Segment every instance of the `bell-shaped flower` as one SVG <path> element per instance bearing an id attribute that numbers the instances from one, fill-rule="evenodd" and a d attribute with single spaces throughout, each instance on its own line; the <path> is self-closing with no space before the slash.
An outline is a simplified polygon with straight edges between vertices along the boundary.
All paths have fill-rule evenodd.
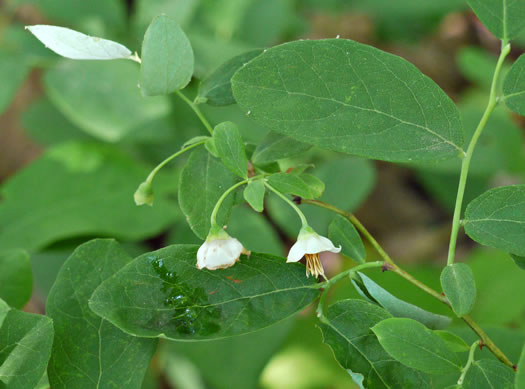
<path id="1" fill-rule="evenodd" d="M 318 234 L 309 226 L 305 226 L 301 230 L 298 236 L 297 242 L 291 247 L 287 258 L 287 262 L 297 262 L 304 257 L 306 258 L 306 272 L 307 276 L 311 274 L 316 277 L 320 275 L 324 276 L 324 270 L 321 263 L 319 255 L 322 252 L 328 251 L 334 253 L 338 253 L 341 251 L 341 247 L 335 247 L 334 245 L 329 239 Z"/>
<path id="2" fill-rule="evenodd" d="M 154 196 L 152 185 L 150 181 L 146 181 L 141 183 L 138 188 L 134 194 L 134 199 L 137 206 L 148 204 L 146 205 L 153 206 Z"/>
<path id="3" fill-rule="evenodd" d="M 241 254 L 249 255 L 249 253 L 238 240 L 232 237 L 221 228 L 212 228 L 205 242 L 200 247 L 197 253 L 197 261 L 196 266 L 198 269 L 202 269 L 206 268 L 210 270 L 224 269 L 233 266 L 239 259 Z"/>

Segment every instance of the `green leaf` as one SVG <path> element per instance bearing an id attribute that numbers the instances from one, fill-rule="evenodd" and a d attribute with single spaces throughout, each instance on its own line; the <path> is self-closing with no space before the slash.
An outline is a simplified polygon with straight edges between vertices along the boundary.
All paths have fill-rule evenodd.
<path id="1" fill-rule="evenodd" d="M 235 100 L 233 96 L 231 85 L 231 79 L 235 72 L 251 60 L 261 54 L 264 50 L 260 49 L 256 49 L 236 56 L 227 61 L 208 76 L 202 80 L 198 92 L 197 101 L 201 101 L 216 106 L 222 106 L 235 104 Z"/>
<path id="2" fill-rule="evenodd" d="M 342 246 L 342 254 L 354 260 L 359 263 L 364 263 L 366 259 L 366 252 L 363 243 L 359 234 L 351 222 L 343 216 L 337 215 L 329 226 L 328 235 L 330 239 L 334 244 L 336 246 Z"/>
<path id="3" fill-rule="evenodd" d="M 447 327 L 451 321 L 449 317 L 432 313 L 399 299 L 391 294 L 365 275 L 357 272 L 358 278 L 351 280 L 354 286 L 361 296 L 373 303 L 380 305 L 395 317 L 407 318 L 415 320 L 432 329 L 442 329 Z"/>
<path id="4" fill-rule="evenodd" d="M 232 79 L 232 87 L 236 101 L 255 120 L 277 132 L 303 142 L 336 151 L 389 161 L 399 161 L 434 160 L 457 157 L 462 153 L 463 138 L 461 121 L 456 106 L 436 84 L 405 60 L 372 47 L 348 40 L 337 39 L 333 40 L 298 41 L 284 44 L 268 50 L 239 70 Z"/>
<path id="5" fill-rule="evenodd" d="M 283 258 L 262 254 L 252 253 L 250 257 L 242 256 L 241 261 L 231 268 L 219 271 L 198 270 L 195 266 L 198 246 L 188 245 L 174 245 L 154 252 L 145 254 L 137 258 L 99 286 L 91 298 L 90 307 L 98 314 L 127 332 L 140 337 L 164 337 L 175 340 L 197 340 L 216 339 L 248 333 L 267 327 L 296 313 L 312 302 L 319 294 L 314 284 L 315 280 L 306 278 L 304 274 L 304 266 L 300 264 L 287 264 Z"/>
<path id="6" fill-rule="evenodd" d="M 248 177 L 247 160 L 243 140 L 236 125 L 231 122 L 223 122 L 214 127 L 213 138 L 217 152 L 222 161 L 232 172 L 245 179 Z"/>
<path id="7" fill-rule="evenodd" d="M 462 367 L 457 356 L 448 347 L 444 340 L 438 335 L 434 333 L 422 324 L 412 319 L 400 318 L 391 318 L 382 321 L 373 327 L 372 330 L 376 335 L 380 343 L 391 356 L 405 365 L 409 367 L 417 369 L 430 374 L 436 374 L 459 373 Z"/>
<path id="8" fill-rule="evenodd" d="M 464 225 L 466 233 L 474 240 L 479 243 L 487 246 L 496 248 L 521 256 L 525 256 L 525 218 L 525 185 L 511 185 L 492 189 L 486 192 L 471 202 L 466 209 Z"/>
<path id="9" fill-rule="evenodd" d="M 291 157 L 302 154 L 309 150 L 312 146 L 310 144 L 299 142 L 292 138 L 273 132 L 269 132 L 256 148 L 252 157 L 252 161 L 256 164 L 264 164 Z"/>
<path id="10" fill-rule="evenodd" d="M 0 115 L 8 108 L 18 89 L 22 84 L 28 75 L 31 69 L 29 65 L 21 60 L 20 56 L 13 56 L 6 52 L 0 49 L 0 82 L 2 82 L 2 88 L 0 88 Z"/>
<path id="11" fill-rule="evenodd" d="M 305 173 L 300 173 L 299 176 L 303 182 L 305 182 L 309 189 L 312 198 L 320 198 L 323 194 L 325 189 L 325 185 L 324 182 L 317 177 L 313 175 Z"/>
<path id="12" fill-rule="evenodd" d="M 23 248 L 33 252 L 61 239 L 90 235 L 107 235 L 126 240 L 141 240 L 155 235 L 162 231 L 177 218 L 178 214 L 174 205 L 167 197 L 166 191 L 158 190 L 156 206 L 148 209 L 136 207 L 133 201 L 133 194 L 138 183 L 144 180 L 150 169 L 137 163 L 111 146 L 89 143 L 65 143 L 48 150 L 44 155 L 17 174 L 1 188 L 4 201 L 0 203 L 0 249 Z"/>
<path id="13" fill-rule="evenodd" d="M 463 339 L 456 335 L 450 332 L 442 330 L 435 330 L 434 333 L 440 336 L 445 342 L 451 351 L 455 352 L 469 352 L 470 347 Z"/>
<path id="14" fill-rule="evenodd" d="M 38 384 L 45 371 L 50 356 L 53 339 L 53 323 L 51 319 L 45 316 L 27 313 L 13 309 L 9 309 L 1 299 L 0 302 L 0 387 L 7 389 L 32 389 Z"/>
<path id="15" fill-rule="evenodd" d="M 88 307 L 88 300 L 96 288 L 133 259 L 113 240 L 93 240 L 78 247 L 64 264 L 48 297 L 46 305 L 46 312 L 53 319 L 55 334 L 51 357 L 48 370 L 49 380 L 52 387 L 61 389 L 76 388 L 110 387 L 118 382 L 123 388 L 140 389 L 145 373 L 156 347 L 156 340 L 133 337 L 125 333 L 105 320 L 95 315 Z"/>
<path id="16" fill-rule="evenodd" d="M 478 361 L 474 361 L 467 373 L 464 380 L 462 388 L 465 389 L 514 389 L 514 374 L 512 370 L 498 361 L 483 359 Z"/>
<path id="17" fill-rule="evenodd" d="M 525 257 L 519 256 L 512 254 L 511 255 L 511 256 L 517 266 L 524 270 L 525 270 Z"/>
<path id="18" fill-rule="evenodd" d="M 16 308 L 22 308 L 31 298 L 33 286 L 33 281 L 30 257 L 26 251 L 18 249 L 13 249 L 6 251 L 0 252 L 0 299 L 4 300 L 9 305 Z"/>
<path id="19" fill-rule="evenodd" d="M 505 77 L 503 85 L 503 92 L 505 104 L 513 111 L 521 115 L 525 115 L 525 77 L 524 73 L 525 67 L 525 55 L 521 55 L 513 64 L 510 70 Z"/>
<path id="20" fill-rule="evenodd" d="M 468 3 L 485 26 L 498 38 L 508 40 L 516 37 L 525 27 L 525 3 L 520 0 L 467 0 Z"/>
<path id="21" fill-rule="evenodd" d="M 236 178 L 227 168 L 214 157 L 204 149 L 198 149 L 193 151 L 182 171 L 179 183 L 179 204 L 182 211 L 186 216 L 188 223 L 195 234 L 203 240 L 207 237 L 210 227 L 210 220 L 211 214 L 216 203 L 222 194 L 235 183 Z M 220 208 L 218 215 L 218 223 L 222 225 L 226 224 L 229 215 L 234 202 L 234 196 L 230 195 L 225 199 Z"/>
<path id="22" fill-rule="evenodd" d="M 443 291 L 457 316 L 460 317 L 467 315 L 471 311 L 474 306 L 476 298 L 476 286 L 474 277 L 472 271 L 468 265 L 464 263 L 457 263 L 446 266 L 443 270 L 440 278 Z"/>
<path id="23" fill-rule="evenodd" d="M 178 24 L 175 20 L 165 15 L 161 15 L 153 19 L 145 34 L 142 48 L 141 79 L 140 83 L 143 96 L 165 95 L 184 88 L 190 82 L 194 69 L 194 59 L 192 47 L 188 39 Z"/>
<path id="24" fill-rule="evenodd" d="M 130 50 L 126 47 L 116 42 L 96 37 L 89 36 L 71 29 L 57 26 L 47 25 L 35 25 L 25 27 L 48 48 L 61 56 L 72 59 L 81 60 L 102 60 L 125 59 L 134 59 Z"/>
<path id="25" fill-rule="evenodd" d="M 254 210 L 258 212 L 262 212 L 264 208 L 264 204 L 265 188 L 263 180 L 250 181 L 243 192 L 244 198 L 250 205 Z"/>
<path id="26" fill-rule="evenodd" d="M 320 197 L 324 190 L 324 183 L 315 177 L 307 174 L 283 173 L 278 173 L 272 175 L 267 178 L 269 184 L 282 193 L 294 195 L 307 199 L 312 199 Z"/>
<path id="27" fill-rule="evenodd" d="M 522 350 L 521 355 L 519 361 L 517 365 L 517 371 L 515 379 L 515 389 L 525 389 L 525 345 Z"/>
<path id="28" fill-rule="evenodd" d="M 169 102 L 163 97 L 148 99 L 142 97 L 137 87 L 138 71 L 136 64 L 129 61 L 64 61 L 57 66 L 47 71 L 44 77 L 44 85 L 46 92 L 51 100 L 68 119 L 88 133 L 105 141 L 115 142 L 121 139 L 138 125 L 163 116 L 169 112 Z"/>
<path id="29" fill-rule="evenodd" d="M 431 387 L 428 376 L 409 368 L 394 360 L 385 352 L 372 332 L 370 328 L 385 319 L 391 317 L 389 313 L 376 305 L 360 300 L 341 300 L 329 306 L 325 314 L 327 320 L 320 325 L 324 340 L 332 349 L 336 358 L 344 369 L 351 370 L 353 374 L 360 374 L 365 377 L 364 387 L 383 389 L 410 388 L 426 389 Z"/>

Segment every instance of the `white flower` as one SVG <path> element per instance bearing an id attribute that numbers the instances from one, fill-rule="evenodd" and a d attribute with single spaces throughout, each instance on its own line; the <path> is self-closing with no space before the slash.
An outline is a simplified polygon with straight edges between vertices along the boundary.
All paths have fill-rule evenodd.
<path id="1" fill-rule="evenodd" d="M 241 254 L 249 254 L 249 253 L 238 240 L 227 234 L 223 229 L 218 229 L 220 230 L 211 231 L 206 240 L 200 247 L 197 253 L 197 261 L 196 266 L 198 269 L 202 269 L 206 268 L 210 270 L 224 269 L 233 266 L 239 259 Z"/>
<path id="2" fill-rule="evenodd" d="M 311 274 L 316 277 L 320 275 L 324 276 L 324 270 L 320 261 L 319 253 L 327 251 L 334 253 L 338 253 L 341 251 L 341 247 L 336 247 L 328 238 L 318 235 L 311 227 L 307 226 L 302 228 L 298 236 L 297 242 L 291 247 L 287 258 L 287 262 L 297 262 L 306 256 L 306 272 L 307 276 Z"/>

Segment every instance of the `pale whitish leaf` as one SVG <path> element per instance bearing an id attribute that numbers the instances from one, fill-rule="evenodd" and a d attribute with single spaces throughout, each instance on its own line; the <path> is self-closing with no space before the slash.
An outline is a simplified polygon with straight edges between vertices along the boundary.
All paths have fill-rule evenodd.
<path id="1" fill-rule="evenodd" d="M 517 373 L 515 379 L 515 389 L 525 389 L 525 347 L 523 347 L 519 361 L 517 365 Z"/>
<path id="2" fill-rule="evenodd" d="M 234 123 L 230 122 L 223 122 L 214 127 L 213 134 L 213 138 L 217 152 L 222 161 L 232 172 L 245 179 L 248 177 L 247 160 L 243 141 L 238 129 Z"/>
<path id="3" fill-rule="evenodd" d="M 368 277 L 362 273 L 357 273 L 358 278 L 351 280 L 357 291 L 366 299 L 381 306 L 394 316 L 404 318 L 409 318 L 417 321 L 432 329 L 442 329 L 447 327 L 452 322 L 449 317 L 432 313 L 412 304 L 406 302 L 397 298 L 384 289 Z"/>
<path id="4" fill-rule="evenodd" d="M 376 335 L 380 343 L 391 356 L 408 367 L 414 368 L 430 374 L 436 374 L 459 373 L 461 369 L 461 365 L 458 358 L 441 337 L 430 330 L 420 323 L 412 319 L 400 318 L 390 318 L 382 321 L 374 326 L 372 330 Z"/>
<path id="5" fill-rule="evenodd" d="M 420 372 L 405 366 L 391 358 L 381 346 L 370 328 L 382 320 L 392 317 L 389 313 L 376 305 L 360 300 L 342 300 L 328 307 L 325 314 L 327 321 L 322 322 L 320 328 L 323 334 L 323 341 L 331 347 L 337 360 L 343 368 L 351 371 L 355 375 L 359 374 L 365 377 L 363 384 L 364 388 L 391 389 L 405 388 L 420 389 L 427 389 L 431 388 L 429 377 Z"/>
<path id="6" fill-rule="evenodd" d="M 472 239 L 481 244 L 503 250 L 519 256 L 525 256 L 525 185 L 514 185 L 491 189 L 474 200 L 468 205 L 465 215 L 465 231 Z"/>
<path id="7" fill-rule="evenodd" d="M 179 183 L 179 204 L 181 209 L 186 216 L 188 223 L 195 234 L 202 239 L 206 239 L 210 226 L 210 220 L 211 214 L 216 203 L 222 194 L 235 183 L 236 177 L 218 160 L 214 157 L 205 149 L 197 149 L 191 154 L 182 171 Z M 222 225 L 226 224 L 229 215 L 234 202 L 234 196 L 230 195 L 225 199 L 220 208 L 218 215 L 218 223 Z"/>
<path id="8" fill-rule="evenodd" d="M 91 36 L 63 27 L 47 25 L 35 25 L 25 27 L 49 49 L 62 56 L 67 58 L 81 60 L 102 60 L 125 59 L 135 59 L 129 49 L 122 45 L 113 41 Z"/>
<path id="9" fill-rule="evenodd" d="M 253 154 L 252 159 L 255 164 L 265 164 L 304 153 L 312 147 L 310 144 L 300 142 L 292 138 L 278 134 L 274 132 L 269 132 L 256 148 Z"/>
<path id="10" fill-rule="evenodd" d="M 215 106 L 221 106 L 235 104 L 235 100 L 232 93 L 231 84 L 231 78 L 236 71 L 248 62 L 257 56 L 262 53 L 263 49 L 257 49 L 239 55 L 232 58 L 226 62 L 205 78 L 204 78 L 199 87 L 198 95 L 197 99 L 199 100 Z"/>
<path id="11" fill-rule="evenodd" d="M 232 267 L 221 271 L 198 270 L 195 265 L 198 246 L 188 245 L 174 245 L 138 257 L 98 287 L 90 301 L 91 309 L 126 332 L 142 337 L 164 337 L 176 340 L 197 340 L 216 339 L 253 332 L 278 322 L 296 313 L 312 302 L 320 294 L 313 280 L 305 277 L 303 264 L 287 264 L 284 258 L 263 254 L 252 253 L 250 257 L 242 256 L 239 263 Z"/>
<path id="12" fill-rule="evenodd" d="M 464 380 L 462 388 L 465 389 L 514 389 L 514 372 L 508 367 L 498 361 L 483 359 L 478 361 L 474 361 L 467 373 Z"/>
<path id="13" fill-rule="evenodd" d="M 175 20 L 165 15 L 162 15 L 157 17 L 152 21 L 145 34 L 142 48 L 141 79 L 140 83 L 142 94 L 146 96 L 164 95 L 184 88 L 190 81 L 193 74 L 194 66 L 194 59 L 192 47 L 188 39 L 178 24 Z"/>
<path id="14" fill-rule="evenodd" d="M 91 389 L 95 386 L 100 388 L 114 386 L 115 382 L 122 387 L 133 389 L 140 389 L 146 371 L 157 344 L 156 340 L 139 338 L 128 335 L 107 321 L 95 315 L 88 307 L 88 301 L 95 289 L 104 281 L 133 259 L 113 240 L 93 240 L 77 248 L 62 267 L 47 299 L 46 312 L 53 319 L 55 334 L 51 357 L 48 369 L 49 381 L 53 388 L 62 389 Z"/>
<path id="15" fill-rule="evenodd" d="M 513 111 L 521 115 L 525 115 L 525 55 L 521 55 L 513 64 L 506 76 L 503 85 L 503 92 L 505 104 Z"/>
<path id="16" fill-rule="evenodd" d="M 0 252 L 0 299 L 2 299 L 9 305 L 16 308 L 21 308 L 28 302 L 32 294 L 33 284 L 33 280 L 30 259 L 28 253 L 23 250 L 17 249 Z"/>
<path id="17" fill-rule="evenodd" d="M 457 316 L 461 317 L 469 313 L 473 308 L 476 298 L 476 286 L 473 274 L 469 266 L 464 263 L 457 263 L 446 266 L 443 270 L 440 278 L 443 291 Z"/>
<path id="18" fill-rule="evenodd" d="M 320 147 L 367 157 L 391 161 L 433 160 L 456 157 L 462 154 L 463 135 L 461 122 L 457 108 L 447 95 L 431 80 L 405 60 L 372 47 L 348 40 L 336 39 L 332 40 L 298 41 L 284 44 L 268 50 L 239 70 L 232 79 L 232 87 L 236 101 L 255 120 L 277 132 Z"/>
<path id="19" fill-rule="evenodd" d="M 364 263 L 366 258 L 366 252 L 363 243 L 359 234 L 351 222 L 343 216 L 337 215 L 329 226 L 328 235 L 330 239 L 334 244 L 336 246 L 342 246 L 342 254 L 360 263 Z"/>
<path id="20" fill-rule="evenodd" d="M 521 0 L 467 0 L 468 3 L 485 26 L 496 36 L 501 39 L 511 39 L 516 37 L 525 27 L 525 3 Z"/>
<path id="21" fill-rule="evenodd" d="M 45 316 L 27 313 L 13 309 L 9 309 L 3 300 L 0 301 L 0 387 L 8 389 L 31 389 L 37 385 L 44 373 L 50 356 L 53 339 L 53 324 L 51 319 Z"/>
<path id="22" fill-rule="evenodd" d="M 263 180 L 250 181 L 243 192 L 244 198 L 250 205 L 254 210 L 258 212 L 262 212 L 264 208 L 264 202 L 265 188 Z"/>

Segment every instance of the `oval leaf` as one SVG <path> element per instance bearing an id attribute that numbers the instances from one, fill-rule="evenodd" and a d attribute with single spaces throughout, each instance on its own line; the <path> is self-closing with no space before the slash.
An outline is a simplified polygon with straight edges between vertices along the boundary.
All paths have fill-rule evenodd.
<path id="1" fill-rule="evenodd" d="M 468 205 L 465 215 L 465 231 L 475 241 L 483 245 L 496 248 L 521 256 L 525 256 L 525 185 L 514 185 L 491 189 L 475 199 Z"/>
<path id="2" fill-rule="evenodd" d="M 174 245 L 139 257 L 100 285 L 91 298 L 90 307 L 98 314 L 127 332 L 140 337 L 164 337 L 176 340 L 193 340 L 216 339 L 253 332 L 280 321 L 301 310 L 319 295 L 313 281 L 304 276 L 304 266 L 286 264 L 285 259 L 269 255 L 252 253 L 250 257 L 242 256 L 241 261 L 231 268 L 219 271 L 198 270 L 195 266 L 198 246 Z"/>
<path id="3" fill-rule="evenodd" d="M 513 64 L 506 76 L 503 85 L 503 92 L 505 104 L 513 111 L 521 115 L 525 115 L 525 55 L 521 55 Z"/>
<path id="4" fill-rule="evenodd" d="M 381 321 L 390 317 L 389 313 L 376 305 L 360 300 L 343 300 L 329 306 L 325 314 L 327 320 L 322 322 L 320 328 L 323 334 L 323 341 L 331 347 L 336 358 L 343 368 L 347 369 L 354 379 L 359 379 L 359 374 L 367 378 L 362 384 L 366 388 L 390 389 L 399 388 L 413 388 L 424 389 L 431 388 L 430 381 L 425 374 L 407 367 L 392 359 L 380 345 L 370 328 Z"/>
<path id="5" fill-rule="evenodd" d="M 337 215 L 329 226 L 328 236 L 335 246 L 342 246 L 342 254 L 354 260 L 359 263 L 364 263 L 366 258 L 366 252 L 363 243 L 359 234 L 351 222 L 343 216 Z"/>
<path id="6" fill-rule="evenodd" d="M 139 338 L 128 335 L 107 321 L 95 315 L 88 307 L 88 299 L 103 280 L 107 279 L 132 260 L 114 240 L 93 240 L 78 247 L 63 265 L 51 290 L 46 305 L 46 312 L 54 320 L 55 336 L 48 371 L 49 381 L 53 388 L 62 389 L 76 388 L 111 387 L 116 381 L 125 388 L 140 389 L 147 368 L 158 343 L 152 339 Z M 125 355 L 125 358 L 115 358 L 119 355 Z"/>
<path id="7" fill-rule="evenodd" d="M 468 3 L 485 26 L 497 37 L 501 39 L 511 39 L 517 36 L 525 26 L 525 2 L 518 0 L 467 0 Z"/>
<path id="8" fill-rule="evenodd" d="M 471 312 L 476 299 L 476 287 L 474 277 L 472 271 L 468 265 L 464 263 L 455 263 L 444 268 L 441 274 L 441 285 L 445 295 L 449 301 L 454 311 L 459 318 Z"/>
<path id="9" fill-rule="evenodd" d="M 16 308 L 22 308 L 28 302 L 31 297 L 33 288 L 33 281 L 31 264 L 29 256 L 26 251 L 18 249 L 9 250 L 0 253 L 0 299 L 4 300 L 9 305 Z"/>
<path id="10" fill-rule="evenodd" d="M 483 359 L 478 361 L 474 361 L 465 376 L 462 388 L 467 389 L 514 389 L 514 374 L 512 370 L 498 361 Z"/>
<path id="11" fill-rule="evenodd" d="M 236 178 L 227 168 L 214 157 L 204 149 L 198 149 L 192 152 L 181 173 L 179 184 L 179 204 L 182 211 L 186 216 L 189 225 L 194 233 L 203 240 L 207 237 L 210 227 L 210 220 L 211 214 L 216 203 L 222 194 L 235 183 Z M 230 195 L 225 199 L 220 208 L 218 215 L 218 223 L 224 225 L 227 220 L 234 203 L 234 196 Z"/>
<path id="12" fill-rule="evenodd" d="M 373 303 L 377 303 L 385 309 L 395 317 L 408 318 L 415 320 L 432 329 L 442 329 L 447 327 L 451 324 L 451 319 L 445 316 L 432 313 L 399 299 L 391 294 L 365 275 L 362 273 L 357 273 L 358 278 L 351 280 L 354 286 L 361 296 Z"/>
<path id="13" fill-rule="evenodd" d="M 247 160 L 243 141 L 236 125 L 231 122 L 223 122 L 214 127 L 213 137 L 216 150 L 223 163 L 234 173 L 241 177 L 246 179 L 248 177 Z"/>
<path id="14" fill-rule="evenodd" d="M 152 21 L 145 34 L 142 48 L 141 79 L 140 83 L 142 94 L 146 96 L 165 95 L 184 88 L 190 81 L 193 74 L 194 66 L 194 59 L 192 47 L 188 39 L 176 21 L 164 15 L 157 17 Z"/>
<path id="15" fill-rule="evenodd" d="M 435 330 L 434 333 L 440 336 L 445 342 L 449 348 L 451 350 L 455 352 L 469 352 L 470 347 L 464 340 L 455 334 L 447 331 L 441 330 Z"/>
<path id="16" fill-rule="evenodd" d="M 116 42 L 96 37 L 89 36 L 71 29 L 62 27 L 47 25 L 35 25 L 25 27 L 48 48 L 60 55 L 67 58 L 79 60 L 94 60 L 135 59 L 130 50 L 124 46 Z"/>
<path id="17" fill-rule="evenodd" d="M 232 87 L 236 101 L 255 120 L 277 132 L 292 137 L 296 140 L 332 150 L 389 161 L 432 160 L 457 157 L 462 153 L 463 135 L 461 122 L 457 108 L 447 95 L 432 81 L 411 64 L 403 59 L 372 47 L 348 40 L 332 39 L 332 40 L 298 41 L 284 44 L 268 50 L 239 70 L 232 79 Z"/>
<path id="18" fill-rule="evenodd" d="M 231 79 L 235 72 L 244 65 L 251 60 L 262 53 L 263 49 L 256 49 L 239 55 L 232 58 L 218 68 L 201 82 L 198 93 L 197 101 L 205 102 L 211 105 L 218 106 L 223 106 L 235 104 L 235 100 L 233 96 L 231 85 Z"/>
<path id="19" fill-rule="evenodd" d="M 282 193 L 298 196 L 307 199 L 311 199 L 319 197 L 321 196 L 324 190 L 324 183 L 315 177 L 307 174 L 283 173 L 278 173 L 272 175 L 267 178 L 269 184 Z"/>
<path id="20" fill-rule="evenodd" d="M 309 150 L 312 146 L 308 144 L 300 142 L 292 138 L 278 134 L 274 132 L 269 132 L 256 148 L 252 157 L 252 161 L 256 164 L 265 164 L 279 160 L 299 155 Z"/>
<path id="21" fill-rule="evenodd" d="M 377 336 L 380 343 L 391 356 L 408 367 L 414 368 L 430 374 L 436 374 L 459 373 L 462 367 L 455 353 L 451 351 L 443 339 L 420 323 L 414 320 L 403 318 L 391 318 L 382 321 L 374 326 L 372 330 Z"/>
<path id="22" fill-rule="evenodd" d="M 244 191 L 244 198 L 256 212 L 262 212 L 264 208 L 264 204 L 265 188 L 263 180 L 258 180 L 249 182 Z"/>

